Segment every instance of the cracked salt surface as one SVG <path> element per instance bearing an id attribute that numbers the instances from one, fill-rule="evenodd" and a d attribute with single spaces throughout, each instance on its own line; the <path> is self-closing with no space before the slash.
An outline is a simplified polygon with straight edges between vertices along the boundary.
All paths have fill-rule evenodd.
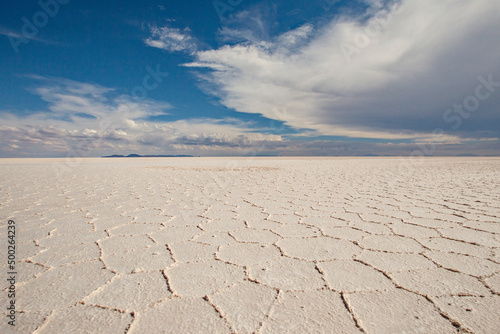
<path id="1" fill-rule="evenodd" d="M 11 328 L 4 320 L 0 324 L 0 333 L 343 333 L 498 333 L 500 298 L 500 158 L 428 158 L 407 175 L 399 173 L 399 159 L 214 159 L 194 158 L 118 160 L 87 159 L 57 175 L 52 163 L 65 164 L 66 160 L 26 159 L 1 160 L 0 231 L 5 232 L 7 219 L 14 219 L 18 227 L 18 276 L 16 301 L 18 326 Z M 469 171 L 458 176 L 452 172 L 458 164 Z M 4 283 L 0 300 L 5 305 L 7 287 Z"/>

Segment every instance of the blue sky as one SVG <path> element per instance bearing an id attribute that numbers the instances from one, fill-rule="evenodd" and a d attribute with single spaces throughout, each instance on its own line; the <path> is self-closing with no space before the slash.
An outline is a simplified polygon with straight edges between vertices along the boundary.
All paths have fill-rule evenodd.
<path id="1" fill-rule="evenodd" d="M 97 1 L 61 0 L 20 1 L 6 0 L 0 7 L 0 157 L 57 157 L 139 153 L 148 154 L 190 154 L 204 156 L 250 155 L 458 155 L 465 154 L 500 155 L 500 67 L 499 2 L 495 0 L 449 0 L 436 2 L 431 0 L 283 1 L 222 0 L 212 1 Z"/>

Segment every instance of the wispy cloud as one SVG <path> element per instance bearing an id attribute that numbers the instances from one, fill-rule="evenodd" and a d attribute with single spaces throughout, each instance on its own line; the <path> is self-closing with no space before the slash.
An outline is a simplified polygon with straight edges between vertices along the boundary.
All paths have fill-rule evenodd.
<path id="1" fill-rule="evenodd" d="M 13 31 L 0 26 L 0 35 L 4 35 L 5 36 L 14 38 L 19 39 L 25 38 L 19 33 L 17 33 Z"/>
<path id="2" fill-rule="evenodd" d="M 152 26 L 150 29 L 151 36 L 143 41 L 149 46 L 165 50 L 171 52 L 186 52 L 192 54 L 197 50 L 197 43 L 195 38 L 191 36 L 191 31 L 187 28 L 182 30 L 177 28 Z"/>
<path id="3" fill-rule="evenodd" d="M 293 30 L 291 30 L 279 36 L 277 43 L 279 46 L 287 48 L 293 48 L 308 40 L 314 29 L 313 24 L 306 24 Z"/>
<path id="4" fill-rule="evenodd" d="M 23 43 L 29 41 L 33 41 L 40 42 L 46 44 L 60 44 L 57 42 L 48 40 L 40 38 L 35 35 L 25 35 L 20 32 L 19 32 L 0 26 L 0 35 L 6 36 L 8 38 L 14 40 L 12 41 L 25 41 L 21 43 Z M 17 42 L 13 43 L 17 44 Z"/>
<path id="5" fill-rule="evenodd" d="M 228 16 L 224 21 L 224 26 L 218 30 L 219 38 L 224 42 L 258 42 L 266 40 L 270 38 L 269 33 L 269 23 L 272 22 L 268 8 L 264 6 L 253 6 L 249 9 L 236 12 Z"/>

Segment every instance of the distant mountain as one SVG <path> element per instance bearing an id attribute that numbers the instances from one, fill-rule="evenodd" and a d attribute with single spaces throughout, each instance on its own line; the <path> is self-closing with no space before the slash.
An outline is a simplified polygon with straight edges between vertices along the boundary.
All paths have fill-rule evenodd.
<path id="1" fill-rule="evenodd" d="M 122 155 L 118 155 L 114 154 L 114 155 L 107 156 L 103 156 L 103 158 L 150 158 L 154 157 L 154 158 L 173 157 L 193 157 L 195 156 L 189 155 L 144 155 L 134 154 L 130 154 L 126 156 Z"/>

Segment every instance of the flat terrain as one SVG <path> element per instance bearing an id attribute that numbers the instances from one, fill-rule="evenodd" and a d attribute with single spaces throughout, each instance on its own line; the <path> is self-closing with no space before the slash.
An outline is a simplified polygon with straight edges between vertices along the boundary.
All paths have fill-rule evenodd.
<path id="1" fill-rule="evenodd" d="M 5 312 L 7 305 L 7 221 L 15 220 L 17 245 L 16 324 L 14 331 L 3 315 L 0 327 L 0 333 L 360 333 L 498 333 L 500 324 L 500 158 L 430 158 L 412 161 L 402 158 L 309 158 L 167 158 L 163 159 L 0 159 L 0 218 L 2 270 L 0 305 Z"/>

